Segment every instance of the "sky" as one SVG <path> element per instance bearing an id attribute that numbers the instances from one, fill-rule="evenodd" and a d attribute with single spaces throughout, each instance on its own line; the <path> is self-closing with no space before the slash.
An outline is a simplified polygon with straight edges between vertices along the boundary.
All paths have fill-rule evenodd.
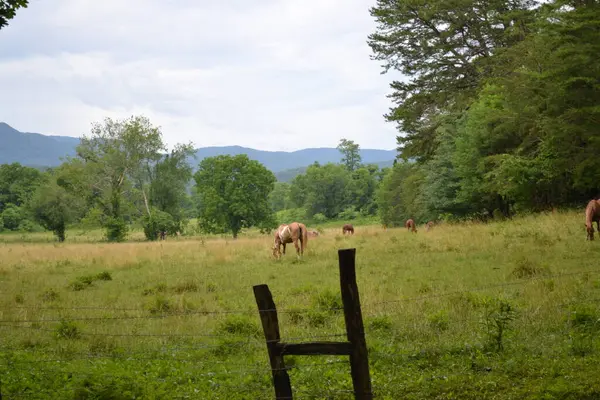
<path id="1" fill-rule="evenodd" d="M 196 147 L 238 145 L 257 149 L 291 151 L 309 147 L 335 147 L 341 138 L 353 140 L 363 148 L 392 149 L 396 147 L 397 127 L 383 118 L 391 106 L 389 83 L 400 75 L 382 74 L 380 62 L 371 59 L 366 37 L 375 31 L 376 24 L 369 11 L 375 0 L 86 0 L 31 0 L 28 8 L 18 10 L 16 16 L 0 32 L 0 119 L 19 131 L 79 137 L 90 132 L 92 124 L 106 118 L 126 118 L 132 115 L 144 115 L 160 128 L 169 147 L 179 142 L 192 142 Z"/>

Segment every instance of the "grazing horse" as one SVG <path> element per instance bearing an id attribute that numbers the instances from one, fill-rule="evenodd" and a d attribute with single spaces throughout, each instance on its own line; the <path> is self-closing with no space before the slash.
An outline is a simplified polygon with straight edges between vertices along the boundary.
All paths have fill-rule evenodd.
<path id="1" fill-rule="evenodd" d="M 344 236 L 347 232 L 353 235 L 354 234 L 354 230 L 353 225 L 349 224 L 344 224 L 342 229 Z"/>
<path id="2" fill-rule="evenodd" d="M 594 240 L 594 233 L 593 222 L 595 221 L 597 224 L 597 228 L 600 233 L 600 200 L 591 200 L 588 204 L 585 211 L 585 224 L 587 232 L 587 240 Z"/>
<path id="3" fill-rule="evenodd" d="M 167 231 L 160 231 L 159 234 L 159 240 L 166 240 L 167 233 L 165 232 Z"/>
<path id="4" fill-rule="evenodd" d="M 426 225 L 426 231 L 428 231 L 434 226 L 434 222 L 432 221 L 428 221 Z"/>
<path id="5" fill-rule="evenodd" d="M 319 236 L 319 232 L 314 230 L 310 230 L 312 231 L 308 231 L 308 237 L 315 237 Z"/>
<path id="6" fill-rule="evenodd" d="M 293 222 L 290 225 L 282 224 L 276 231 L 274 237 L 273 254 L 278 260 L 281 256 L 280 246 L 283 245 L 283 255 L 286 251 L 286 244 L 294 242 L 293 243 L 296 249 L 298 260 L 302 254 L 303 256 L 304 250 L 307 246 L 308 238 L 308 232 L 306 227 L 303 223 Z M 298 241 L 300 241 L 300 246 L 298 245 Z"/>
<path id="7" fill-rule="evenodd" d="M 413 219 L 408 219 L 405 224 L 405 226 L 408 230 L 413 232 L 416 233 L 417 231 L 415 223 Z"/>

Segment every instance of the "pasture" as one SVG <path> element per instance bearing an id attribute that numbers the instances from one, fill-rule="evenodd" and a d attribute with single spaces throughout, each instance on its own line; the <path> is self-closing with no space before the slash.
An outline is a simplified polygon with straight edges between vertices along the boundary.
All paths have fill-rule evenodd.
<path id="1" fill-rule="evenodd" d="M 271 257 L 272 235 L 247 234 L 237 239 L 186 237 L 153 243 L 139 241 L 117 244 L 102 243 L 96 233 L 77 234 L 70 232 L 66 244 L 46 242 L 44 234 L 0 236 L 0 388 L 3 398 L 52 399 L 274 399 L 266 349 L 251 285 L 268 283 L 278 308 L 283 341 L 340 340 L 344 330 L 339 289 L 337 248 L 357 248 L 357 277 L 365 325 L 372 384 L 377 399 L 600 399 L 600 265 L 600 241 L 587 242 L 582 212 L 568 212 L 549 215 L 538 215 L 487 224 L 439 225 L 427 233 L 422 225 L 416 235 L 403 228 L 382 230 L 380 226 L 356 226 L 354 236 L 342 236 L 341 226 L 326 228 L 321 236 L 310 239 L 304 259 L 297 262 L 292 244 L 279 262 Z M 296 399 L 351 399 L 351 380 L 346 356 L 285 357 Z"/>

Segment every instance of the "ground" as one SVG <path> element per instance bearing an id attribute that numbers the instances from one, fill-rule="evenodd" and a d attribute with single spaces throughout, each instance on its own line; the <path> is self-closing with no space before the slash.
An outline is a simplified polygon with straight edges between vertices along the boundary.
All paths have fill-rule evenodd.
<path id="1" fill-rule="evenodd" d="M 274 399 L 266 348 L 251 286 L 268 283 L 278 308 L 283 341 L 343 340 L 344 327 L 340 307 L 337 248 L 357 248 L 357 278 L 363 311 L 373 391 L 381 399 L 600 399 L 600 265 L 600 241 L 586 242 L 582 213 L 567 212 L 550 215 L 529 216 L 490 224 L 439 225 L 427 233 L 422 225 L 416 235 L 403 228 L 382 230 L 380 226 L 357 226 L 354 237 L 342 237 L 341 226 L 326 228 L 321 236 L 310 239 L 304 259 L 297 262 L 292 245 L 279 262 L 271 257 L 272 236 L 249 231 L 237 240 L 212 237 L 183 237 L 155 243 L 142 242 L 138 232 L 128 244 L 99 243 L 100 233 L 70 231 L 67 244 L 52 243 L 50 234 L 0 235 L 0 388 L 3 398 L 51 399 L 261 399 Z M 286 357 L 295 397 L 301 399 L 350 399 L 352 387 L 347 357 L 321 356 Z"/>

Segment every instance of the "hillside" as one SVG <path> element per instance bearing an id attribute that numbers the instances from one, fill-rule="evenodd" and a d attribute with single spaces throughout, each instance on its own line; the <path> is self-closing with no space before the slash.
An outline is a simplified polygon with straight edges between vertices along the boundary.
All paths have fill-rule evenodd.
<path id="1" fill-rule="evenodd" d="M 42 167 L 47 167 L 59 165 L 62 157 L 74 155 L 79 139 L 65 136 L 48 136 L 37 133 L 30 133 L 20 132 L 7 124 L 0 122 L 0 164 L 16 162 L 29 166 Z M 280 180 L 289 181 L 308 166 L 316 161 L 322 164 L 330 162 L 340 162 L 341 156 L 336 148 L 309 148 L 291 152 L 258 150 L 239 146 L 223 146 L 197 148 L 196 159 L 191 161 L 197 165 L 203 158 L 219 155 L 230 155 L 247 154 L 249 158 L 259 161 L 278 176 Z M 396 155 L 396 150 L 361 149 L 361 155 L 363 162 L 389 166 Z"/>
<path id="2" fill-rule="evenodd" d="M 42 167 L 55 166 L 61 163 L 60 157 L 71 156 L 75 154 L 75 147 L 79 143 L 79 139 L 70 137 L 60 136 L 48 136 L 36 133 L 28 133 L 20 132 L 5 123 L 0 122 L 0 164 L 18 162 L 22 164 L 34 167 Z"/>

